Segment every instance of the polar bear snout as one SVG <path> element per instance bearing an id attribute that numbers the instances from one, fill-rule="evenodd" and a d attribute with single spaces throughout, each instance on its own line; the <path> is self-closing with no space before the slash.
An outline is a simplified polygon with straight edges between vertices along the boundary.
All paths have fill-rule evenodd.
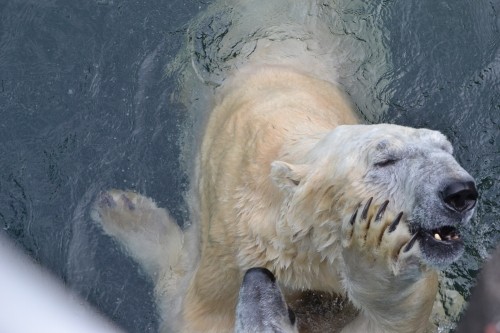
<path id="1" fill-rule="evenodd" d="M 459 230 L 461 226 L 468 222 L 472 215 L 478 199 L 478 192 L 474 181 L 470 175 L 465 173 L 460 177 L 456 177 L 444 180 L 438 188 L 433 191 L 437 191 L 437 198 L 429 194 L 416 209 L 414 219 L 410 225 L 414 233 L 418 233 L 419 242 L 421 246 L 423 257 L 428 263 L 434 266 L 441 267 L 446 266 L 459 258 L 464 250 L 464 244 Z M 439 200 L 442 204 L 436 204 Z"/>
<path id="2" fill-rule="evenodd" d="M 474 182 L 470 181 L 452 181 L 440 192 L 441 196 L 447 208 L 455 212 L 459 213 L 463 213 L 471 210 L 475 207 L 478 196 L 478 193 Z"/>

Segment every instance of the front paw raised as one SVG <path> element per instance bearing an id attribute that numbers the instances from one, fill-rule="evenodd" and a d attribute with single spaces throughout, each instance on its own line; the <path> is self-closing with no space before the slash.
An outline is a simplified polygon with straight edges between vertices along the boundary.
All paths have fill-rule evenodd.
<path id="1" fill-rule="evenodd" d="M 342 232 L 343 284 L 348 297 L 354 305 L 362 311 L 360 317 L 342 332 L 421 332 L 425 331 L 437 290 L 437 274 L 422 262 L 418 235 L 411 234 L 405 220 L 405 213 L 394 214 L 387 209 L 388 201 L 380 205 L 372 205 L 372 198 L 362 205 L 343 223 Z"/>
<path id="2" fill-rule="evenodd" d="M 376 265 L 379 270 L 387 269 L 387 273 L 391 273 L 395 276 L 403 273 L 410 274 L 417 274 L 420 268 L 421 263 L 419 246 L 417 240 L 417 235 L 411 235 L 408 227 L 404 220 L 404 215 L 402 211 L 396 215 L 387 211 L 388 200 L 380 205 L 372 205 L 372 199 L 370 198 L 353 213 L 350 219 L 345 221 L 343 225 L 343 254 L 347 265 L 351 265 L 358 266 L 362 262 L 366 262 L 368 266 L 374 268 Z"/>

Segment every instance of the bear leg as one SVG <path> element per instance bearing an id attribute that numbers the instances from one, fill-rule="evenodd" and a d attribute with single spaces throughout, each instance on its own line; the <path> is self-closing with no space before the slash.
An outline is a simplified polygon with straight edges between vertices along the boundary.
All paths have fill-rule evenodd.
<path id="1" fill-rule="evenodd" d="M 103 227 L 104 232 L 116 239 L 124 248 L 143 268 L 155 280 L 161 275 L 166 273 L 165 268 L 175 268 L 180 258 L 184 240 L 184 235 L 182 231 L 165 209 L 160 208 L 149 198 L 136 193 L 117 190 L 111 190 L 101 194 L 94 206 L 90 216 Z"/>
<path id="2" fill-rule="evenodd" d="M 387 202 L 379 206 L 371 205 L 371 198 L 348 219 L 342 225 L 343 245 L 342 256 L 344 261 L 343 280 L 347 294 L 352 303 L 362 311 L 359 316 L 341 332 L 425 332 L 429 326 L 429 319 L 435 297 L 437 293 L 437 275 L 436 271 L 426 266 L 421 259 L 420 249 L 416 236 L 411 234 L 401 212 L 396 215 L 386 212 Z"/>
<path id="3" fill-rule="evenodd" d="M 175 332 L 180 331 L 183 324 L 181 317 L 182 303 L 186 293 L 187 285 L 199 257 L 199 236 L 196 226 L 191 226 L 183 231 L 171 217 L 165 209 L 159 207 L 149 198 L 136 193 L 117 190 L 113 190 L 102 193 L 95 203 L 91 213 L 93 220 L 100 224 L 105 233 L 116 239 L 123 247 L 129 255 L 133 257 L 153 280 L 159 311 L 162 321 L 161 332 Z"/>

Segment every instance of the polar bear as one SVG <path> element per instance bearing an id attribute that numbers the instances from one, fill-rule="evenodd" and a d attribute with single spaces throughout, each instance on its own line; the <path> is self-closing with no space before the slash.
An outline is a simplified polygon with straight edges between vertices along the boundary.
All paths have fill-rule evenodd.
<path id="1" fill-rule="evenodd" d="M 191 227 L 182 231 L 164 209 L 158 208 L 152 200 L 131 192 L 113 191 L 104 193 L 97 202 L 93 215 L 107 233 L 117 239 L 154 279 L 160 312 L 164 319 L 163 332 L 234 332 L 239 287 L 245 271 L 253 267 L 264 267 L 274 274 L 292 308 L 295 294 L 308 290 L 343 295 L 359 310 L 358 317 L 344 327 L 331 327 L 346 332 L 425 332 L 438 285 L 436 270 L 449 264 L 460 256 L 464 248 L 458 229 L 470 220 L 478 196 L 473 178 L 453 159 L 451 145 L 441 133 L 426 129 L 417 129 L 388 124 L 362 125 L 339 87 L 296 68 L 272 65 L 268 66 L 251 66 L 238 70 L 221 88 L 205 129 L 196 165 L 196 173 L 192 182 L 195 205 Z M 384 210 L 390 223 L 378 222 Z M 310 331 L 308 327 L 301 327 L 301 331 Z"/>
<path id="2" fill-rule="evenodd" d="M 465 249 L 458 229 L 472 217 L 478 194 L 473 179 L 453 158 L 451 144 L 440 132 L 388 124 L 364 125 L 338 82 L 361 69 L 353 64 L 363 52 L 348 47 L 360 42 L 360 38 L 342 38 L 335 30 L 345 31 L 334 2 L 277 0 L 224 0 L 215 2 L 190 26 L 188 40 L 192 42 L 181 54 L 190 56 L 171 71 L 190 63 L 193 72 L 181 71 L 182 97 L 194 118 L 194 144 L 183 153 L 190 175 L 190 224 L 184 230 L 150 198 L 132 192 L 113 190 L 100 194 L 91 214 L 109 236 L 113 236 L 153 279 L 159 311 L 163 320 L 162 332 L 233 332 L 236 325 L 238 294 L 245 271 L 254 267 L 266 268 L 277 278 L 272 284 L 280 287 L 289 306 L 296 312 L 298 329 L 302 332 L 425 332 L 437 286 L 437 270 L 456 260 Z M 325 310 L 311 317 L 300 311 L 335 303 L 340 296 L 342 300 L 342 321 L 331 321 Z M 368 81 L 360 83 L 354 96 L 358 103 L 372 75 L 384 65 L 363 72 Z M 383 49 L 369 47 L 383 60 L 388 58 Z M 362 105 L 377 104 L 367 99 Z"/>

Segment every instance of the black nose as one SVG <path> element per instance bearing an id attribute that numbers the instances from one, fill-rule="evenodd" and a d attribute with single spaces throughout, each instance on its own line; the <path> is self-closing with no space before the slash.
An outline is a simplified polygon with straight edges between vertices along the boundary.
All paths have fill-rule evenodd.
<path id="1" fill-rule="evenodd" d="M 475 205 L 478 197 L 478 193 L 474 183 L 475 182 L 469 181 L 464 182 L 456 181 L 447 185 L 442 192 L 442 196 L 443 200 L 447 205 L 451 209 L 455 211 L 460 213 L 468 211 L 472 209 Z"/>

